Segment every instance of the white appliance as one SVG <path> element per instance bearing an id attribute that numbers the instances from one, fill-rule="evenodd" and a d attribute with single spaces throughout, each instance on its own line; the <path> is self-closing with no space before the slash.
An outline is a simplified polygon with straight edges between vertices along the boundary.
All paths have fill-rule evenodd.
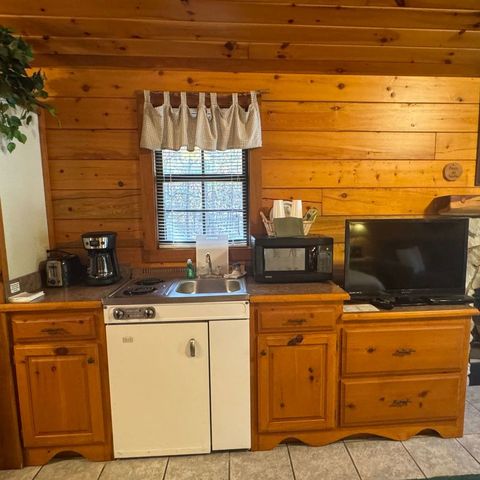
<path id="1" fill-rule="evenodd" d="M 115 458 L 205 453 L 215 450 L 250 449 L 249 303 L 245 301 L 150 304 L 138 304 L 138 299 L 135 304 L 107 305 L 105 309 L 112 415 L 114 454 Z"/>

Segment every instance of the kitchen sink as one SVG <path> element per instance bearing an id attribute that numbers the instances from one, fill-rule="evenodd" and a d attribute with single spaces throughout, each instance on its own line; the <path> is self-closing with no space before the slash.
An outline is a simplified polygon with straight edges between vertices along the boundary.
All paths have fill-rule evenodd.
<path id="1" fill-rule="evenodd" d="M 246 290 L 245 281 L 242 279 L 205 278 L 204 278 L 192 280 L 178 280 L 173 283 L 167 294 L 168 297 L 195 297 L 218 296 L 246 295 Z"/>

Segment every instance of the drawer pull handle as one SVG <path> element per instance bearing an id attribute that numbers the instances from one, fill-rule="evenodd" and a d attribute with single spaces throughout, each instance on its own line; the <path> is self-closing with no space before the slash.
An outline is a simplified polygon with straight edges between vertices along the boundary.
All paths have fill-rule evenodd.
<path id="1" fill-rule="evenodd" d="M 288 319 L 286 322 L 286 324 L 301 325 L 307 322 L 307 320 L 305 319 Z"/>
<path id="2" fill-rule="evenodd" d="M 416 350 L 411 348 L 400 348 L 398 349 L 391 355 L 401 357 L 411 355 L 411 354 L 416 352 Z"/>
<path id="3" fill-rule="evenodd" d="M 297 335 L 288 341 L 287 345 L 290 346 L 294 346 L 301 343 L 303 340 L 303 335 Z"/>
<path id="4" fill-rule="evenodd" d="M 54 335 L 65 334 L 69 333 L 63 328 L 45 328 L 41 330 L 41 333 L 46 333 L 50 335 Z"/>
<path id="5" fill-rule="evenodd" d="M 412 402 L 408 399 L 396 399 L 391 402 L 390 407 L 404 407 L 408 406 L 409 402 L 410 403 Z"/>
<path id="6" fill-rule="evenodd" d="M 55 356 L 56 355 L 67 355 L 69 352 L 68 348 L 64 347 L 58 347 L 54 349 Z"/>

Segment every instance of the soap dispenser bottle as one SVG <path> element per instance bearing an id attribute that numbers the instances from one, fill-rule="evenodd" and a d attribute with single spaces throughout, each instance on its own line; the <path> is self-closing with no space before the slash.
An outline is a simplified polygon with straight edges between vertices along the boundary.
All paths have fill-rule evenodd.
<path id="1" fill-rule="evenodd" d="M 189 279 L 194 279 L 196 275 L 195 274 L 195 269 L 193 263 L 191 259 L 188 259 L 186 265 L 186 277 Z"/>

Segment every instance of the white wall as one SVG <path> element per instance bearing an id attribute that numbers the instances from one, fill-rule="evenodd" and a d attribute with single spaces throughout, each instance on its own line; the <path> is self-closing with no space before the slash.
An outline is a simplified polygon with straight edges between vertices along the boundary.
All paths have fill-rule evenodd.
<path id="1" fill-rule="evenodd" d="M 8 276 L 11 279 L 38 271 L 39 262 L 45 259 L 48 246 L 48 235 L 39 136 L 37 118 L 34 114 L 34 120 L 29 128 L 23 130 L 28 138 L 26 144 L 17 144 L 16 150 L 11 154 L 0 151 L 0 202 L 3 218 L 7 254 Z"/>

